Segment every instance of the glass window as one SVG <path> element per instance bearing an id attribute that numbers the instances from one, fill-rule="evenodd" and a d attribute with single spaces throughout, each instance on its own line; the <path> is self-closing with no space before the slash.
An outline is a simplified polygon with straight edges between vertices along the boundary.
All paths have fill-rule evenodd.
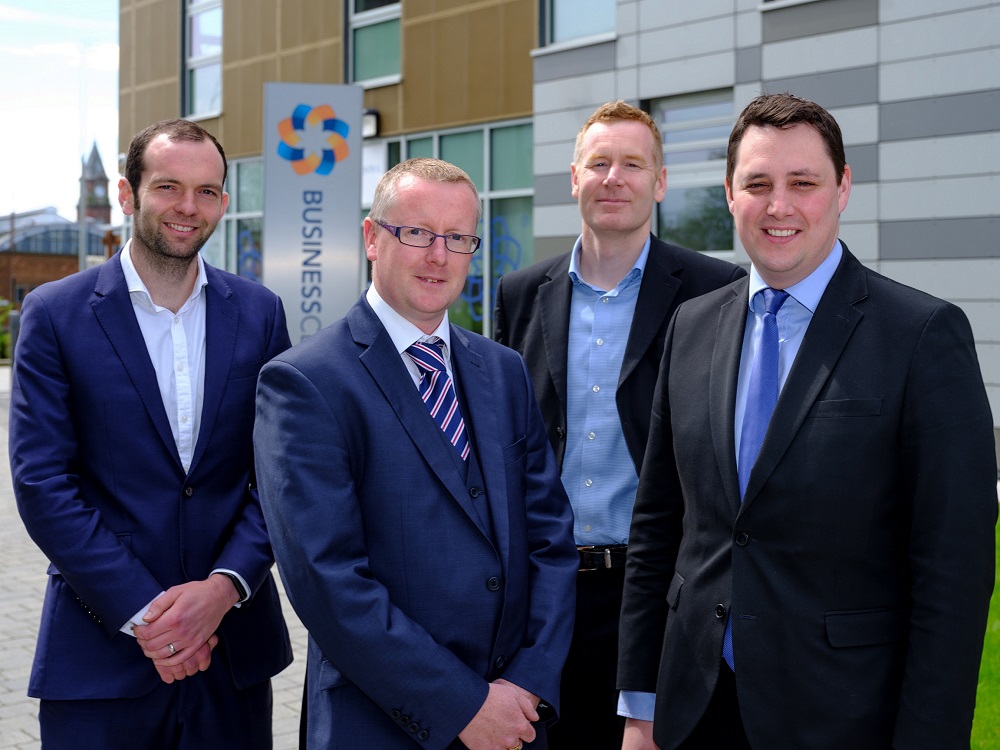
<path id="1" fill-rule="evenodd" d="M 491 132 L 490 158 L 491 162 L 491 190 L 501 190 L 531 187 L 533 183 L 533 158 L 532 127 L 528 124 L 508 127 L 494 128 Z"/>
<path id="2" fill-rule="evenodd" d="M 256 211 L 262 211 L 263 205 L 263 160 L 258 160 L 237 162 L 236 166 L 237 182 L 235 199 L 236 203 L 236 209 L 241 212 Z M 231 195 L 231 201 L 235 197 Z"/>
<path id="3" fill-rule="evenodd" d="M 724 187 L 726 149 L 734 117 L 733 96 L 730 89 L 666 98 L 651 102 L 650 113 L 661 129 L 664 147 L 664 162 L 668 168 L 668 187 L 665 199 L 658 205 L 656 217 L 657 235 L 662 239 L 699 251 L 725 251 L 733 249 L 733 220 L 726 201 Z"/>
<path id="4" fill-rule="evenodd" d="M 210 65 L 188 69 L 188 84 L 186 108 L 189 115 L 196 116 L 200 115 L 215 114 L 221 112 L 221 65 Z"/>
<path id="5" fill-rule="evenodd" d="M 410 139 L 407 144 L 407 158 L 419 158 L 417 157 L 431 158 L 435 157 L 433 138 L 429 137 Z"/>
<path id="6" fill-rule="evenodd" d="M 184 98 L 183 107 L 185 116 L 203 116 L 218 115 L 222 108 L 222 62 L 223 40 L 222 7 L 220 0 L 187 0 L 186 11 Z"/>
<path id="7" fill-rule="evenodd" d="M 440 158 L 458 166 L 467 172 L 479 191 L 484 188 L 484 135 L 482 130 L 476 130 L 440 136 Z"/>
<path id="8" fill-rule="evenodd" d="M 365 11 L 392 5 L 397 5 L 400 0 L 355 0 L 354 5 L 354 13 L 361 13 Z"/>
<path id="9" fill-rule="evenodd" d="M 349 20 L 351 28 L 351 80 L 376 84 L 397 82 L 401 72 L 401 36 L 400 3 L 381 0 L 354 0 Z"/>
<path id="10" fill-rule="evenodd" d="M 555 43 L 616 31 L 616 0 L 549 0 L 547 30 L 548 42 Z"/>

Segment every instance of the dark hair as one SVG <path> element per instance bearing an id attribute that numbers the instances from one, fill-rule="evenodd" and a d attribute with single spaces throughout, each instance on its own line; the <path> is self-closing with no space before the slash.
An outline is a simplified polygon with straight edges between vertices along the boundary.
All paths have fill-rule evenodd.
<path id="1" fill-rule="evenodd" d="M 207 140 L 214 144 L 222 158 L 223 166 L 223 186 L 228 173 L 228 165 L 223 147 L 214 136 L 198 124 L 182 119 L 169 119 L 152 124 L 135 135 L 130 144 L 125 166 L 125 177 L 131 188 L 133 195 L 138 196 L 142 172 L 144 167 L 143 160 L 145 152 L 150 142 L 160 135 L 165 135 L 172 141 L 202 142 Z"/>
<path id="2" fill-rule="evenodd" d="M 659 128 L 648 113 L 621 100 L 604 103 L 591 115 L 578 132 L 575 143 L 573 163 L 579 165 L 583 156 L 582 150 L 584 137 L 588 129 L 596 123 L 606 124 L 627 121 L 640 122 L 649 129 L 653 137 L 653 155 L 654 165 L 657 171 L 663 166 L 663 153 L 662 136 Z"/>
<path id="3" fill-rule="evenodd" d="M 735 168 L 738 149 L 747 129 L 752 126 L 786 128 L 803 122 L 814 128 L 823 140 L 834 166 L 838 185 L 842 182 L 846 164 L 845 152 L 840 127 L 829 112 L 814 102 L 786 93 L 761 95 L 752 100 L 740 114 L 730 135 L 727 154 L 726 180 L 731 186 Z"/>

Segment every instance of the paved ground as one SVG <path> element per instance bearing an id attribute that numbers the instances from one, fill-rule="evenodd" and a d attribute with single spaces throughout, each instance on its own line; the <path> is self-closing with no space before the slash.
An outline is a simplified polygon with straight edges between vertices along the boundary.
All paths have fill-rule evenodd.
<path id="1" fill-rule="evenodd" d="M 0 750 L 39 750 L 37 715 L 37 701 L 26 696 L 27 687 L 48 563 L 26 534 L 17 513 L 11 487 L 10 471 L 7 459 L 7 430 L 10 377 L 9 367 L 0 366 Z M 273 680 L 274 698 L 273 726 L 276 750 L 294 750 L 297 746 L 299 711 L 306 650 L 306 634 L 286 599 L 283 603 L 285 616 L 291 631 L 295 662 Z"/>

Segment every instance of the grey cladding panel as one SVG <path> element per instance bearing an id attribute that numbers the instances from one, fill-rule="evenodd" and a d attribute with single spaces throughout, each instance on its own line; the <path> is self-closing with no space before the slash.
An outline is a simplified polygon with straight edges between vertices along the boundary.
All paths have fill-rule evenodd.
<path id="1" fill-rule="evenodd" d="M 878 72 L 876 67 L 870 66 L 797 77 L 768 80 L 763 83 L 764 91 L 768 93 L 780 93 L 787 92 L 816 102 L 827 109 L 876 103 L 878 99 Z"/>
<path id="2" fill-rule="evenodd" d="M 612 41 L 598 44 L 578 47 L 559 52 L 538 55 L 534 59 L 534 79 L 536 83 L 613 70 L 616 65 L 616 43 Z"/>
<path id="3" fill-rule="evenodd" d="M 1000 217 L 971 217 L 970 218 L 883 222 L 879 226 L 880 257 L 884 260 L 915 260 L 973 258 L 1000 258 Z"/>
<path id="4" fill-rule="evenodd" d="M 534 182 L 534 205 L 538 206 L 571 204 L 575 202 L 571 193 L 571 180 L 568 164 L 565 174 L 547 175 L 536 175 Z"/>
<path id="5" fill-rule="evenodd" d="M 948 135 L 1000 131 L 1000 91 L 994 90 L 883 104 L 880 108 L 880 139 L 884 141 L 903 140 Z"/>
<path id="6" fill-rule="evenodd" d="M 765 43 L 805 37 L 875 25 L 878 21 L 878 0 L 821 0 L 819 1 L 762 12 L 762 23 L 763 39 Z"/>

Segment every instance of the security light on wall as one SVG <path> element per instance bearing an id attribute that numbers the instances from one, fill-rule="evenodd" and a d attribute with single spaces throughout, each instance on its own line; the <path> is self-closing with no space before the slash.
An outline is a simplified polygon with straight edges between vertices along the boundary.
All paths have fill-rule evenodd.
<path id="1" fill-rule="evenodd" d="M 362 117 L 362 138 L 369 138 L 377 136 L 379 131 L 380 118 L 378 110 L 372 109 L 364 109 Z"/>

